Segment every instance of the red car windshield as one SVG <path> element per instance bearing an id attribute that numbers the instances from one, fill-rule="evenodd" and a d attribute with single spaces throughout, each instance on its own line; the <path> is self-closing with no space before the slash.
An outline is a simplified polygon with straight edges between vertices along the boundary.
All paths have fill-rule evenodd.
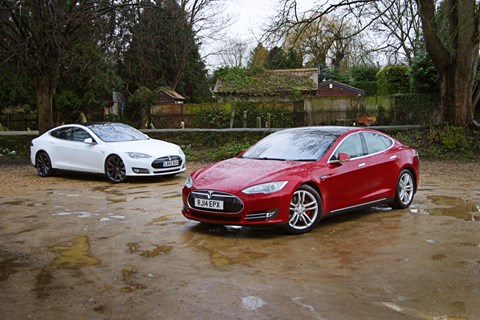
<path id="1" fill-rule="evenodd" d="M 277 160 L 306 161 L 315 161 L 323 157 L 334 141 L 346 131 L 340 130 L 333 130 L 318 128 L 302 128 L 300 129 L 288 129 L 274 133 L 261 140 L 254 145 L 241 156 L 244 158 L 254 159 Z"/>

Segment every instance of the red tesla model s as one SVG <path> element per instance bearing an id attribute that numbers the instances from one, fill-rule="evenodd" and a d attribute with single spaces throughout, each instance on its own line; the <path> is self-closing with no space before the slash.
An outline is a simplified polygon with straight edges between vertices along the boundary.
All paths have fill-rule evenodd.
<path id="1" fill-rule="evenodd" d="M 305 127 L 282 130 L 265 137 L 239 156 L 210 165 L 197 170 L 188 177 L 182 190 L 183 208 L 182 213 L 186 218 L 210 224 L 253 226 L 260 225 L 282 225 L 290 234 L 299 234 L 311 231 L 323 217 L 335 214 L 382 204 L 388 204 L 395 208 L 407 208 L 411 204 L 419 182 L 419 156 L 417 152 L 382 132 L 367 128 L 327 127 Z"/>

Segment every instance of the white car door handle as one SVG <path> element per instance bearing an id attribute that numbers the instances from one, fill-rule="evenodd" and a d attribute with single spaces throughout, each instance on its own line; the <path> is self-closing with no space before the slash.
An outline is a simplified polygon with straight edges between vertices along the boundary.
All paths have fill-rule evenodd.
<path id="1" fill-rule="evenodd" d="M 359 167 L 363 167 L 367 164 L 365 163 L 361 163 L 357 166 Z"/>

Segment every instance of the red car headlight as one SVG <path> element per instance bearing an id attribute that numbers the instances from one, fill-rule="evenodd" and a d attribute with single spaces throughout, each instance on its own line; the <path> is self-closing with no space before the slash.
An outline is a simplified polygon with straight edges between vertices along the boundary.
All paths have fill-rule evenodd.
<path id="1" fill-rule="evenodd" d="M 287 185 L 288 181 L 279 181 L 275 182 L 270 182 L 252 186 L 242 190 L 243 193 L 248 194 L 257 194 L 261 193 L 265 194 L 269 194 L 277 192 L 281 190 Z"/>

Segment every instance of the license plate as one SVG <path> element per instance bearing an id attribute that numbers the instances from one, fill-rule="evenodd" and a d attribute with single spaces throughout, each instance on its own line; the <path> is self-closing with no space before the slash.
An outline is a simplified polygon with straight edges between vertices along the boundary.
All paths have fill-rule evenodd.
<path id="1" fill-rule="evenodd" d="M 195 198 L 195 206 L 201 208 L 206 208 L 210 209 L 223 210 L 224 206 L 224 202 L 222 201 L 206 199 L 203 199 Z"/>
<path id="2" fill-rule="evenodd" d="M 164 161 L 162 165 L 163 167 L 167 167 L 178 166 L 179 164 L 179 160 L 173 160 L 169 161 Z"/>

